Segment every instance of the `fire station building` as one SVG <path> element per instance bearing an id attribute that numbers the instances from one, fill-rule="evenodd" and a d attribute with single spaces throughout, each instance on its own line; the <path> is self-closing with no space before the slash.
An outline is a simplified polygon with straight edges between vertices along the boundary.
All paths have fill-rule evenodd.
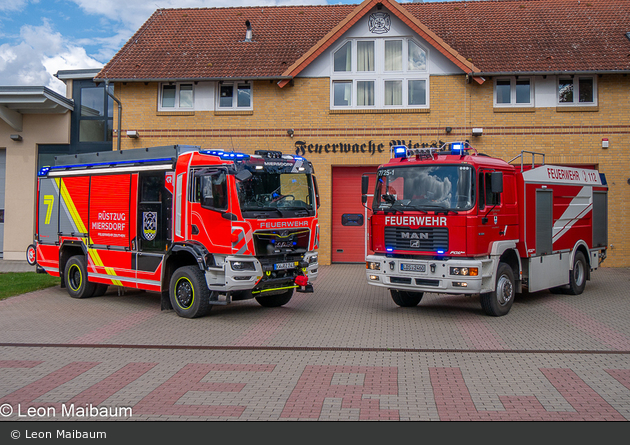
<path id="1" fill-rule="evenodd" d="M 399 3 L 394 0 L 367 0 L 355 5 L 158 9 L 94 78 L 96 83 L 113 89 L 118 105 L 113 106 L 113 150 L 179 144 L 251 153 L 260 148 L 304 155 L 315 167 L 320 193 L 320 264 L 363 261 L 365 253 L 365 225 L 369 212 L 361 205 L 360 178 L 390 158 L 390 146 L 402 143 L 412 148 L 442 145 L 446 142 L 467 140 L 479 152 L 511 161 L 525 151 L 545 154 L 545 163 L 595 167 L 605 174 L 609 189 L 609 250 L 605 267 L 630 267 L 630 236 L 626 230 L 630 196 L 630 0 L 521 0 L 423 3 Z"/>

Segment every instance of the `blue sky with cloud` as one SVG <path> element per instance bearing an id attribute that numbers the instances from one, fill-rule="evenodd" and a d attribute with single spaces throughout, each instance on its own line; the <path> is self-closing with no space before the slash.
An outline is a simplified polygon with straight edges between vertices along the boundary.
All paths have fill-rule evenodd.
<path id="1" fill-rule="evenodd" d="M 359 0 L 71 0 L 0 0 L 0 85 L 28 85 L 45 86 L 63 94 L 66 86 L 53 76 L 59 70 L 99 68 L 109 61 L 131 36 L 151 15 L 157 8 L 262 6 L 288 5 L 359 4 Z M 402 4 L 412 0 L 400 0 Z"/>

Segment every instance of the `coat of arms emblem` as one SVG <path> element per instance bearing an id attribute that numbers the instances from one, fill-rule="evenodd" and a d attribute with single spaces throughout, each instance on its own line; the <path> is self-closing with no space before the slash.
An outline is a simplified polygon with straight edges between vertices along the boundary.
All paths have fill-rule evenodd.
<path id="1" fill-rule="evenodd" d="M 387 33 L 390 29 L 391 24 L 391 20 L 389 14 L 380 12 L 370 14 L 368 21 L 368 27 L 369 31 L 375 34 L 382 34 Z"/>
<path id="2" fill-rule="evenodd" d="M 143 234 L 144 238 L 148 241 L 152 241 L 155 239 L 157 232 L 157 212 L 143 212 Z"/>

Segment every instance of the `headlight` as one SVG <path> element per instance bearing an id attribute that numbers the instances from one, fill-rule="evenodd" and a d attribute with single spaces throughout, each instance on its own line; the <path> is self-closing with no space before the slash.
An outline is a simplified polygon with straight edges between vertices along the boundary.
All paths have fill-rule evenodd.
<path id="1" fill-rule="evenodd" d="M 316 263 L 318 262 L 318 255 L 315 255 L 309 258 L 309 264 Z"/>
<path id="2" fill-rule="evenodd" d="M 380 263 L 378 262 L 366 262 L 366 269 L 375 270 L 380 270 Z"/>
<path id="3" fill-rule="evenodd" d="M 469 276 L 478 276 L 478 268 L 476 267 L 450 267 L 450 275 Z"/>
<path id="4" fill-rule="evenodd" d="M 254 262 L 234 261 L 230 262 L 232 270 L 237 271 L 252 271 L 256 270 Z"/>

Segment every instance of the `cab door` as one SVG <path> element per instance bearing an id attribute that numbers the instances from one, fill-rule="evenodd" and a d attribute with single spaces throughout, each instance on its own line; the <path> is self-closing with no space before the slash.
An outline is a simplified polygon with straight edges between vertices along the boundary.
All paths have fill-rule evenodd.
<path id="1" fill-rule="evenodd" d="M 473 254 L 489 254 L 492 242 L 499 239 L 502 225 L 506 222 L 499 219 L 502 204 L 501 199 L 501 193 L 493 193 L 491 187 L 491 175 L 494 170 L 484 169 L 479 169 L 477 177 L 477 198 L 478 210 L 476 230 L 475 236 L 471 237 L 472 242 L 476 244 L 472 250 Z"/>
<path id="2" fill-rule="evenodd" d="M 189 198 L 190 202 L 188 220 L 190 225 L 188 231 L 191 240 L 197 241 L 204 245 L 210 252 L 217 253 L 231 254 L 233 242 L 232 237 L 232 220 L 235 216 L 229 212 L 229 191 L 228 182 L 230 178 L 225 168 L 201 168 L 192 171 L 190 175 L 190 185 Z"/>

